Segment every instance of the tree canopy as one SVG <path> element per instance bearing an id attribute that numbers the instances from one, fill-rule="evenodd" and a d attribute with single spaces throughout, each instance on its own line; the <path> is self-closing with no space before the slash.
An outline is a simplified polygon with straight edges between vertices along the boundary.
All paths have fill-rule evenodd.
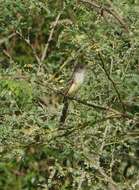
<path id="1" fill-rule="evenodd" d="M 107 0 L 23 0 L 1 0 L 0 9 L 1 13 L 0 20 L 0 107 L 0 149 L 1 155 L 0 162 L 0 189 L 7 190 L 11 189 L 36 190 L 68 190 L 72 189 L 83 190 L 123 190 L 128 189 L 135 190 L 139 189 L 139 128 L 139 42 L 139 4 L 138 0 L 119 0 L 115 1 Z M 82 63 L 86 65 L 87 69 L 85 81 L 79 92 L 73 97 L 68 97 L 70 103 L 67 117 L 64 126 L 60 126 L 59 120 L 63 106 L 64 91 L 65 91 L 76 63 Z"/>

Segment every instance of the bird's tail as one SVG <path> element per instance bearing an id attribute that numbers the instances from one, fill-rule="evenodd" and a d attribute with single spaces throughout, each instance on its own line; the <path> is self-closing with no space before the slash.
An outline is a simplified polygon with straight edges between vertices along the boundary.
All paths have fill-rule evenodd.
<path id="1" fill-rule="evenodd" d="M 69 102 L 67 97 L 64 97 L 64 101 L 63 99 L 64 105 L 62 111 L 62 113 L 60 119 L 60 124 L 64 124 L 65 121 L 67 116 L 68 110 Z"/>

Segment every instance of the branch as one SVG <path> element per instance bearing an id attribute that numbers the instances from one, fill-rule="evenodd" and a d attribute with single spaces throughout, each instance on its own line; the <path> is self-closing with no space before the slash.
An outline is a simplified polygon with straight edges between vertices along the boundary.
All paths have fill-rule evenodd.
<path id="1" fill-rule="evenodd" d="M 57 136 L 56 137 L 56 138 L 60 137 L 64 137 L 68 136 L 77 131 L 84 129 L 88 127 L 89 122 L 86 122 L 85 124 L 78 127 L 73 127 L 69 129 L 68 127 L 68 129 L 66 128 L 66 132 Z M 113 115 L 115 116 L 110 116 L 97 120 L 96 120 L 92 122 L 91 123 L 92 126 L 96 124 L 101 123 L 110 119 L 121 118 L 121 116 L 117 115 Z M 61 130 L 65 129 L 65 128 L 59 128 L 59 130 L 63 129 Z"/>
<path id="2" fill-rule="evenodd" d="M 130 114 L 126 113 L 126 112 L 125 108 L 123 113 L 122 113 L 117 110 L 107 106 L 103 106 L 95 104 L 88 102 L 88 100 L 82 100 L 76 97 L 74 97 L 66 96 L 68 99 L 76 101 L 77 103 L 82 104 L 86 106 L 101 110 L 105 111 L 109 111 L 113 113 L 121 116 L 126 118 L 133 119 L 133 118 Z M 55 93 L 62 95 L 63 97 L 64 95 L 65 97 L 64 93 L 58 91 Z M 120 95 L 117 89 L 118 88 L 114 89 L 117 90 L 118 94 L 119 95 Z M 121 105 L 124 106 L 123 102 L 119 101 L 123 104 Z M 112 81 L 111 82 L 113 81 L 114 82 L 111 78 Z M 115 86 L 115 83 L 114 84 Z"/>
<path id="3" fill-rule="evenodd" d="M 51 26 L 52 28 L 50 32 L 48 40 L 46 44 L 45 43 L 45 47 L 44 50 L 42 54 L 41 61 L 43 62 L 47 54 L 48 48 L 53 36 L 54 31 L 58 23 L 58 21 L 60 17 L 62 12 L 60 12 L 57 16 L 55 20 Z"/>
<path id="4" fill-rule="evenodd" d="M 105 69 L 105 65 L 102 57 L 100 53 L 98 51 L 98 55 L 99 57 L 101 62 L 100 67 L 101 65 L 107 77 L 111 82 L 117 94 L 119 100 L 122 106 L 124 114 L 126 111 L 126 109 L 124 103 L 122 101 L 121 96 L 117 88 L 115 83 L 111 77 L 110 78 L 109 72 L 108 74 L 106 67 Z"/>
<path id="5" fill-rule="evenodd" d="M 110 14 L 116 19 L 117 19 L 122 26 L 123 26 L 127 33 L 128 32 L 129 32 L 128 26 L 127 25 L 124 21 L 123 19 L 116 10 L 115 10 L 111 1 L 108 2 L 110 3 L 108 3 L 111 9 L 105 8 L 104 12 L 105 11 L 106 11 Z"/>
<path id="6" fill-rule="evenodd" d="M 88 100 L 82 100 L 76 97 L 66 96 L 69 100 L 71 100 L 75 101 L 80 104 L 82 104 L 89 107 L 97 109 L 104 111 L 109 111 L 121 117 L 121 116 L 126 118 L 133 119 L 133 118 L 130 114 L 123 112 L 125 113 L 122 113 L 115 109 L 113 109 L 110 107 L 106 106 L 102 106 L 88 102 Z M 42 86 L 45 86 L 45 88 L 47 84 L 47 88 L 54 92 L 56 94 L 60 95 L 64 97 L 66 95 L 60 91 L 57 90 L 49 86 L 50 84 L 46 82 L 45 83 L 44 85 L 43 83 L 39 81 L 34 81 L 37 83 Z"/>
<path id="7" fill-rule="evenodd" d="M 41 61 L 36 52 L 36 51 L 29 41 L 30 40 L 25 39 L 24 37 L 20 32 L 16 31 L 16 33 L 20 38 L 21 39 L 26 43 L 31 50 L 35 58 L 39 65 L 40 66 L 41 65 Z"/>
<path id="8" fill-rule="evenodd" d="M 98 12 L 96 13 L 102 14 L 100 15 L 104 17 L 104 12 L 106 12 L 113 16 L 124 28 L 126 32 L 129 32 L 128 26 L 126 24 L 123 19 L 118 13 L 118 12 L 113 9 L 111 4 L 109 4 L 111 8 L 111 9 L 107 7 L 105 7 L 96 3 L 97 2 L 93 2 L 90 0 L 80 0 L 80 2 L 81 2 L 88 5 L 90 7 L 88 8 L 94 9 Z"/>
<path id="9" fill-rule="evenodd" d="M 16 37 L 16 33 L 13 33 L 8 36 L 4 38 L 0 39 L 0 45 L 6 42 L 10 39 L 14 37 L 15 35 Z"/>
<path id="10" fill-rule="evenodd" d="M 9 51 L 3 50 L 3 53 L 8 59 L 14 63 L 14 59 L 12 57 L 8 52 Z"/>

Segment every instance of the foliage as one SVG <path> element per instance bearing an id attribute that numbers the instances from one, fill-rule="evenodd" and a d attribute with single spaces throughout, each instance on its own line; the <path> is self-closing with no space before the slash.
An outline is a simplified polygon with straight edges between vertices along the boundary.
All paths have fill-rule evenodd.
<path id="1" fill-rule="evenodd" d="M 0 20 L 1 24 L 0 29 L 0 74 L 1 72 L 0 81 L 0 150 L 1 154 L 0 159 L 0 189 L 7 190 L 11 189 L 38 190 L 44 189 L 55 190 L 75 189 L 80 190 L 96 190 L 107 189 L 112 190 L 139 189 L 139 174 L 138 170 L 139 166 L 139 140 L 138 142 L 139 134 L 138 128 L 139 122 L 139 88 L 138 84 L 139 78 L 138 44 L 139 40 L 138 32 L 139 20 L 139 4 L 137 0 L 122 1 L 118 0 L 113 2 L 108 0 L 94 1 L 86 1 L 89 2 L 94 2 L 100 5 L 99 9 L 93 8 L 85 1 L 65 0 L 50 1 L 42 0 L 1 0 L 0 8 L 1 12 Z M 75 62 L 82 62 L 87 65 L 87 75 L 84 84 L 75 98 L 75 100 L 71 100 L 68 116 L 64 127 L 59 126 L 59 120 L 63 104 L 63 98 L 62 93 L 66 87 L 72 71 L 74 67 Z M 115 11 L 118 17 L 117 18 L 107 10 Z M 126 26 L 128 26 L 128 33 Z"/>

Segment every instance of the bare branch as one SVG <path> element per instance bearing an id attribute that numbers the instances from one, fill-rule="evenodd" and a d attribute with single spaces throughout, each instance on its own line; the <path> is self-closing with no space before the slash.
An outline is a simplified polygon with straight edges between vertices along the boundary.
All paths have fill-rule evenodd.
<path id="1" fill-rule="evenodd" d="M 101 5 L 97 4 L 97 3 L 90 0 L 80 0 L 80 2 L 81 2 L 88 5 L 90 7 L 88 8 L 95 9 L 95 11 L 99 14 L 101 14 L 101 16 L 104 16 L 104 12 L 106 12 L 113 16 L 124 28 L 126 32 L 129 32 L 128 26 L 127 25 L 124 21 L 122 17 L 119 15 L 117 11 L 115 11 L 111 5 L 112 4 L 108 4 L 110 5 L 110 8 L 109 8 L 105 6 L 105 7 Z"/>
<path id="2" fill-rule="evenodd" d="M 5 50 L 3 50 L 3 54 L 13 63 L 14 63 L 14 60 L 12 56 Z"/>
<path id="3" fill-rule="evenodd" d="M 133 117 L 127 113 L 123 112 L 125 113 L 121 113 L 121 112 L 117 110 L 107 106 L 103 106 L 91 103 L 87 100 L 82 100 L 76 97 L 66 96 L 69 100 L 72 100 L 78 102 L 76 103 L 82 104 L 89 107 L 97 109 L 104 111 L 108 111 L 118 116 L 127 118 L 132 119 L 133 119 Z M 57 90 L 51 87 L 50 88 L 50 84 L 46 82 L 44 83 L 37 81 L 35 82 L 42 86 L 46 86 L 46 84 L 48 89 L 49 89 L 55 93 L 62 96 L 65 96 L 65 94 L 60 91 Z"/>
<path id="4" fill-rule="evenodd" d="M 58 23 L 58 21 L 60 17 L 62 12 L 60 12 L 57 16 L 55 20 L 55 22 L 53 22 L 52 26 L 51 24 L 52 29 L 51 29 L 47 43 L 46 42 L 44 50 L 42 54 L 41 61 L 43 62 L 46 56 L 50 42 L 51 42 L 53 35 L 53 34 Z"/>
<path id="5" fill-rule="evenodd" d="M 32 51 L 33 54 L 35 58 L 39 65 L 40 66 L 41 65 L 41 61 L 36 52 L 36 51 L 29 41 L 30 40 L 25 39 L 24 37 L 20 32 L 16 31 L 16 34 L 29 46 Z"/>
<path id="6" fill-rule="evenodd" d="M 119 100 L 122 106 L 124 114 L 126 111 L 126 109 L 121 97 L 121 96 L 117 88 L 115 83 L 111 77 L 110 78 L 109 72 L 108 74 L 106 67 L 105 69 L 105 65 L 102 57 L 100 53 L 101 52 L 98 52 L 98 56 L 99 56 L 101 62 L 100 67 L 101 65 L 107 77 L 111 82 L 117 94 Z"/>
<path id="7" fill-rule="evenodd" d="M 13 33 L 8 36 L 4 38 L 0 39 L 0 45 L 6 42 L 10 39 L 14 37 L 15 35 L 16 37 L 16 33 Z"/>

